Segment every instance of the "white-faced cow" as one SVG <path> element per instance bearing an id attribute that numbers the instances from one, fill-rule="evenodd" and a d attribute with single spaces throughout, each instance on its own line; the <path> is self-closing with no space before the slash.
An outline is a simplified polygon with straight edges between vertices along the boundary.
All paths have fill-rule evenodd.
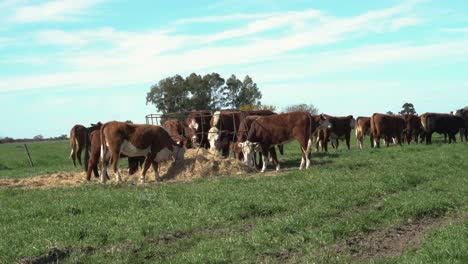
<path id="1" fill-rule="evenodd" d="M 362 151 L 365 134 L 366 135 L 370 135 L 370 117 L 366 117 L 360 116 L 356 118 L 355 132 L 358 146 Z M 373 146 L 373 141 L 371 137 L 371 146 Z"/>
<path id="2" fill-rule="evenodd" d="M 242 149 L 245 161 L 252 166 L 254 151 L 262 152 L 263 156 L 263 163 L 262 172 L 265 172 L 268 161 L 268 152 L 271 147 L 275 145 L 287 143 L 295 139 L 300 143 L 302 158 L 301 160 L 300 169 L 305 167 L 308 168 L 310 164 L 309 155 L 312 143 L 311 138 L 311 132 L 314 122 L 312 117 L 309 113 L 303 112 L 292 112 L 262 117 L 252 123 L 245 142 L 239 143 L 239 147 Z M 323 122 L 322 126 L 330 127 L 330 123 L 323 116 L 319 116 Z M 277 159 L 273 159 L 273 162 L 276 166 L 277 172 L 281 168 Z"/>
<path id="3" fill-rule="evenodd" d="M 101 177 L 102 182 L 105 182 L 107 177 L 107 170 L 108 162 L 110 162 L 116 176 L 118 182 L 121 182 L 121 176 L 118 170 L 118 162 L 121 153 L 129 157 L 144 156 L 145 159 L 141 176 L 141 182 L 145 182 L 146 178 L 146 172 L 152 164 L 157 182 L 161 180 L 158 170 L 158 162 L 169 160 L 176 162 L 183 159 L 185 150 L 182 146 L 176 144 L 167 131 L 163 127 L 152 125 L 139 125 L 113 121 L 104 124 L 101 130 L 101 158 L 103 162 L 103 169 Z"/>
<path id="4" fill-rule="evenodd" d="M 449 143 L 456 141 L 455 136 L 460 130 L 465 127 L 465 122 L 463 118 L 459 116 L 455 116 L 450 114 L 436 113 L 425 113 L 421 115 L 421 122 L 425 135 L 426 140 L 426 144 L 432 144 L 432 135 L 435 131 L 440 134 L 447 134 L 449 139 Z"/>
<path id="5" fill-rule="evenodd" d="M 265 116 L 274 115 L 275 113 L 269 110 L 255 110 L 249 111 L 227 110 L 222 110 L 214 113 L 212 119 L 211 117 L 208 139 L 210 143 L 210 148 L 212 152 L 216 152 L 218 150 L 222 150 L 222 156 L 226 159 L 229 155 L 229 151 L 231 143 L 237 142 L 237 132 L 240 126 L 241 120 L 248 116 L 252 115 Z"/>
<path id="6" fill-rule="evenodd" d="M 379 113 L 375 113 L 371 116 L 370 125 L 371 135 L 374 140 L 374 147 L 380 148 L 380 139 L 384 137 L 387 147 L 388 147 L 391 140 L 394 139 L 400 146 L 402 141 L 402 135 L 406 125 L 405 120 L 401 116 L 381 114 Z"/>
<path id="7" fill-rule="evenodd" d="M 201 111 L 196 111 L 189 113 L 185 121 L 184 127 L 186 127 L 186 132 L 190 138 L 192 143 L 192 147 L 200 147 L 208 149 L 209 147 L 208 136 L 208 132 L 210 128 L 210 121 L 212 117 L 211 111 L 203 110 Z"/>

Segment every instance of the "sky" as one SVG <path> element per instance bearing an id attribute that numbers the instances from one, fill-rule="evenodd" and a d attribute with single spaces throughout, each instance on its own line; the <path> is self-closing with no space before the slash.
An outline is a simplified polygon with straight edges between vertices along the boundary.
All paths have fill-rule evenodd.
<path id="1" fill-rule="evenodd" d="M 315 105 L 321 112 L 333 115 L 369 116 L 375 112 L 399 111 L 405 102 L 413 103 L 417 112 L 448 112 L 468 105 L 468 0 L 389 0 L 385 1 L 297 0 L 278 1 L 266 0 L 252 0 L 246 1 L 220 0 L 176 1 L 150 0 L 129 1 L 121 0 L 0 0 L 0 137 L 24 138 L 41 134 L 47 138 L 68 133 L 73 125 L 117 120 L 144 123 L 146 114 L 158 112 L 153 105 L 146 105 L 146 95 L 152 85 L 164 78 L 178 74 L 185 77 L 194 72 L 201 75 L 216 72 L 227 79 L 232 73 L 242 80 L 247 74 L 256 82 L 263 95 L 261 103 L 276 106 L 278 111 L 289 105 L 305 103 Z"/>

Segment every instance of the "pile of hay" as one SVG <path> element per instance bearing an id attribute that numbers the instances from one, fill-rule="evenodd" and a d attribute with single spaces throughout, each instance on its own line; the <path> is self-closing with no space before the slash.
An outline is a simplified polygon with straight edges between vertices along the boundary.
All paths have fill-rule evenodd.
<path id="1" fill-rule="evenodd" d="M 188 149 L 185 154 L 184 160 L 176 163 L 171 166 L 172 161 L 159 164 L 159 172 L 162 177 L 163 181 L 189 181 L 195 179 L 206 177 L 236 175 L 238 175 L 256 172 L 256 169 L 248 166 L 241 162 L 233 159 L 223 159 L 205 149 Z M 56 187 L 78 186 L 83 184 L 96 183 L 101 181 L 92 176 L 90 183 L 86 181 L 86 172 L 61 172 L 57 173 L 21 179 L 0 179 L 0 187 L 27 188 L 38 188 L 42 189 Z M 136 184 L 140 181 L 141 169 L 132 175 L 128 175 L 128 168 L 119 169 L 124 183 Z M 146 174 L 146 178 L 147 182 L 155 182 L 154 172 L 151 167 Z M 116 182 L 115 176 L 112 170 L 108 170 L 110 182 Z"/>
<path id="2" fill-rule="evenodd" d="M 171 163 L 165 163 L 160 165 L 160 175 L 163 176 L 164 180 L 190 180 L 205 177 L 228 175 L 237 175 L 256 172 L 256 169 L 248 166 L 242 162 L 234 159 L 223 159 L 216 155 L 214 155 L 206 149 L 201 148 L 199 149 L 188 149 L 185 154 L 184 160 L 176 163 L 171 166 Z M 147 177 L 154 174 L 147 173 Z"/>

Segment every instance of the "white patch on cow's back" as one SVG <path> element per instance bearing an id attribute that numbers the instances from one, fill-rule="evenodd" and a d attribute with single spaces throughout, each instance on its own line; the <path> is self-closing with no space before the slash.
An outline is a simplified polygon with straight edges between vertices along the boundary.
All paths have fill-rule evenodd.
<path id="1" fill-rule="evenodd" d="M 217 126 L 220 118 L 221 113 L 220 111 L 216 111 L 213 115 L 213 122 L 212 127 Z"/>
<path id="2" fill-rule="evenodd" d="M 150 146 L 144 149 L 140 149 L 133 145 L 130 141 L 126 140 L 124 140 L 122 144 L 120 149 L 122 153 L 130 157 L 141 156 L 146 156 L 149 152 L 150 154 Z"/>
<path id="3" fill-rule="evenodd" d="M 167 148 L 164 148 L 161 150 L 156 154 L 155 161 L 159 162 L 168 160 L 172 158 L 173 156 L 173 152 Z"/>

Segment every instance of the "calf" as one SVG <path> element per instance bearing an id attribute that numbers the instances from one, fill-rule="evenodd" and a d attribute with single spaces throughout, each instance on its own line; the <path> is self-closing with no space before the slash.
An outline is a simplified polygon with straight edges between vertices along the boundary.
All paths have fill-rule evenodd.
<path id="1" fill-rule="evenodd" d="M 374 147 L 380 148 L 380 139 L 385 137 L 386 144 L 388 148 L 390 142 L 392 138 L 396 140 L 399 145 L 401 145 L 402 139 L 402 133 L 406 126 L 405 120 L 402 117 L 393 115 L 387 115 L 378 113 L 374 113 L 371 118 L 370 123 L 370 133 L 374 140 Z"/>
<path id="2" fill-rule="evenodd" d="M 108 162 L 110 162 L 116 176 L 118 182 L 121 182 L 121 176 L 118 170 L 118 163 L 121 153 L 130 157 L 141 156 L 145 157 L 141 179 L 142 184 L 146 179 L 146 172 L 152 164 L 157 182 L 161 180 L 158 170 L 158 162 L 164 161 L 172 159 L 176 162 L 183 159 L 185 150 L 180 145 L 176 144 L 167 131 L 163 128 L 159 126 L 149 125 L 141 125 L 112 121 L 103 125 L 100 135 L 101 139 L 101 157 L 103 165 L 101 180 L 105 184 L 107 177 L 107 170 Z"/>
<path id="3" fill-rule="evenodd" d="M 449 145 L 452 141 L 456 142 L 455 136 L 460 130 L 465 127 L 465 122 L 463 118 L 459 116 L 455 116 L 450 114 L 432 113 L 425 113 L 421 115 L 421 123 L 425 134 L 426 144 L 432 144 L 432 135 L 435 131 L 440 134 L 448 134 L 448 141 Z"/>
<path id="4" fill-rule="evenodd" d="M 331 124 L 331 128 L 321 129 L 317 130 L 316 135 L 316 149 L 320 148 L 325 151 L 328 151 L 328 141 L 331 141 L 333 146 L 338 149 L 338 139 L 343 138 L 345 139 L 348 150 L 350 149 L 350 137 L 352 129 L 355 127 L 355 120 L 352 115 L 345 116 L 341 117 L 337 117 L 326 115 L 324 115 Z"/>
<path id="5" fill-rule="evenodd" d="M 365 134 L 366 135 L 370 135 L 370 117 L 366 117 L 360 116 L 356 118 L 355 132 L 357 141 L 359 149 L 361 149 L 362 151 L 364 139 Z M 373 141 L 371 137 L 371 146 L 373 146 Z"/>
<path id="6" fill-rule="evenodd" d="M 242 119 L 240 123 L 238 128 L 236 137 L 237 141 L 235 144 L 232 144 L 232 147 L 235 159 L 240 160 L 245 160 L 239 143 L 241 143 L 247 140 L 247 135 L 252 123 L 262 117 L 258 115 L 250 115 Z M 274 146 L 269 149 L 270 160 L 277 159 L 277 155 Z M 262 156 L 260 152 L 260 159 L 258 165 L 256 162 L 256 155 L 251 156 L 253 157 L 255 166 L 259 169 L 263 166 Z M 277 145 L 281 152 L 282 154 L 282 145 Z"/>
<path id="7" fill-rule="evenodd" d="M 308 168 L 310 164 L 309 156 L 311 144 L 311 129 L 314 125 L 312 124 L 314 121 L 311 115 L 305 112 L 291 112 L 282 114 L 268 116 L 264 116 L 252 123 L 247 135 L 246 141 L 239 143 L 239 147 L 242 149 L 244 157 L 244 161 L 250 165 L 252 165 L 253 157 L 255 151 L 262 152 L 263 156 L 263 163 L 262 172 L 265 172 L 268 159 L 267 153 L 272 146 L 287 143 L 295 139 L 300 143 L 302 156 L 301 160 L 300 169 Z M 324 127 L 331 125 L 326 118 L 321 115 L 320 118 Z M 276 166 L 276 170 L 278 171 L 280 167 L 277 159 L 273 159 L 273 162 Z"/>

